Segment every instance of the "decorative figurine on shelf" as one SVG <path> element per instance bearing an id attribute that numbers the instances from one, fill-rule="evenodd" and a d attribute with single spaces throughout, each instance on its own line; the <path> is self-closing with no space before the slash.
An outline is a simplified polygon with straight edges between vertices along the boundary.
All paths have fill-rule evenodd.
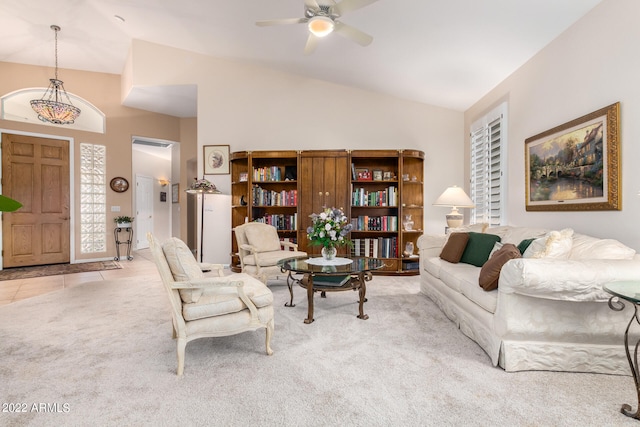
<path id="1" fill-rule="evenodd" d="M 405 244 L 405 249 L 403 253 L 403 256 L 406 257 L 412 257 L 414 252 L 414 243 L 410 241 Z"/>
<path id="2" fill-rule="evenodd" d="M 123 216 L 117 216 L 113 219 L 116 224 L 117 228 L 131 228 L 134 217 L 128 216 Z"/>
<path id="3" fill-rule="evenodd" d="M 328 260 L 335 258 L 338 246 L 352 246 L 353 242 L 346 237 L 353 227 L 349 220 L 344 214 L 342 210 L 334 208 L 326 208 L 322 213 L 310 215 L 313 224 L 307 228 L 307 236 L 310 241 L 310 245 L 322 245 L 322 256 Z"/>
<path id="4" fill-rule="evenodd" d="M 412 219 L 412 215 L 408 214 L 404 216 L 403 227 L 405 231 L 411 231 L 413 230 L 414 222 Z"/>

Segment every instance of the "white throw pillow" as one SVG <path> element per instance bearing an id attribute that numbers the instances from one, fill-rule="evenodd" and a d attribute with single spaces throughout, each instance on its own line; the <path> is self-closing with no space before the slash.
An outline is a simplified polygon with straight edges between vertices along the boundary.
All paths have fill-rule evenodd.
<path id="1" fill-rule="evenodd" d="M 494 246 L 489 255 L 489 258 L 490 260 L 493 255 L 493 254 L 502 248 L 503 244 L 502 242 L 496 242 L 494 245 Z"/>
<path id="2" fill-rule="evenodd" d="M 161 246 L 175 282 L 188 281 L 195 279 L 200 279 L 205 276 L 190 250 L 182 240 L 175 238 L 171 238 Z M 204 291 L 201 288 L 197 289 L 180 289 L 179 292 L 184 303 L 196 303 Z"/>
<path id="3" fill-rule="evenodd" d="M 523 258 L 545 258 L 568 259 L 573 243 L 573 230 L 569 228 L 558 231 L 550 231 L 546 236 L 535 239 L 523 254 Z"/>

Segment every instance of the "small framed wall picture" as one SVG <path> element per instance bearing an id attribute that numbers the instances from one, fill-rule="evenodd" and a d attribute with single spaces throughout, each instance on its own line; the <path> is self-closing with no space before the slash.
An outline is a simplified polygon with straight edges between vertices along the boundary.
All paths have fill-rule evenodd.
<path id="1" fill-rule="evenodd" d="M 177 182 L 176 184 L 172 184 L 172 203 L 179 203 L 179 185 Z"/>
<path id="2" fill-rule="evenodd" d="M 166 202 L 167 198 L 167 193 L 165 192 L 160 192 L 160 201 L 162 202 Z"/>
<path id="3" fill-rule="evenodd" d="M 203 147 L 203 153 L 204 175 L 229 174 L 231 169 L 229 167 L 230 163 L 229 159 L 230 157 L 230 145 L 207 145 Z"/>

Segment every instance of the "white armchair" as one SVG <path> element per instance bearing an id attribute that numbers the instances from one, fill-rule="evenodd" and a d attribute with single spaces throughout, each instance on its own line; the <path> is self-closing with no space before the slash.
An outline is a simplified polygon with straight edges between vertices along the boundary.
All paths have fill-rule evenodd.
<path id="1" fill-rule="evenodd" d="M 255 277 L 266 283 L 268 279 L 283 274 L 277 264 L 279 260 L 291 257 L 307 257 L 307 252 L 299 251 L 296 243 L 281 241 L 275 227 L 267 224 L 255 222 L 249 222 L 235 227 L 234 232 L 238 248 L 238 254 L 241 263 L 242 271 Z"/>
<path id="2" fill-rule="evenodd" d="M 231 274 L 224 277 L 221 266 L 211 265 L 212 269 L 218 271 L 219 277 L 206 277 L 188 247 L 180 240 L 176 238 L 170 239 L 161 246 L 155 241 L 151 233 L 147 234 L 153 257 L 170 300 L 173 324 L 173 338 L 177 339 L 177 375 L 183 375 L 186 344 L 192 340 L 208 337 L 228 336 L 251 330 L 266 328 L 266 352 L 269 356 L 273 353 L 270 343 L 274 328 L 273 296 L 270 290 L 260 281 L 246 274 Z"/>

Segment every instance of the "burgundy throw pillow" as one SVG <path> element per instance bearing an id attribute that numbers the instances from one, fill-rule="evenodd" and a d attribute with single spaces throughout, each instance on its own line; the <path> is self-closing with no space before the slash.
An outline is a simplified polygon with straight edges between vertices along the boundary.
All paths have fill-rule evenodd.
<path id="1" fill-rule="evenodd" d="M 522 256 L 518 248 L 512 244 L 504 244 L 501 248 L 493 254 L 489 260 L 482 266 L 479 277 L 479 285 L 486 291 L 490 291 L 498 288 L 498 281 L 501 269 L 506 262 L 512 259 L 521 258 Z"/>
<path id="2" fill-rule="evenodd" d="M 459 233 L 451 233 L 440 255 L 440 258 L 446 261 L 453 263 L 457 263 L 459 262 L 466 247 L 469 239 L 469 233 L 457 232 Z"/>

